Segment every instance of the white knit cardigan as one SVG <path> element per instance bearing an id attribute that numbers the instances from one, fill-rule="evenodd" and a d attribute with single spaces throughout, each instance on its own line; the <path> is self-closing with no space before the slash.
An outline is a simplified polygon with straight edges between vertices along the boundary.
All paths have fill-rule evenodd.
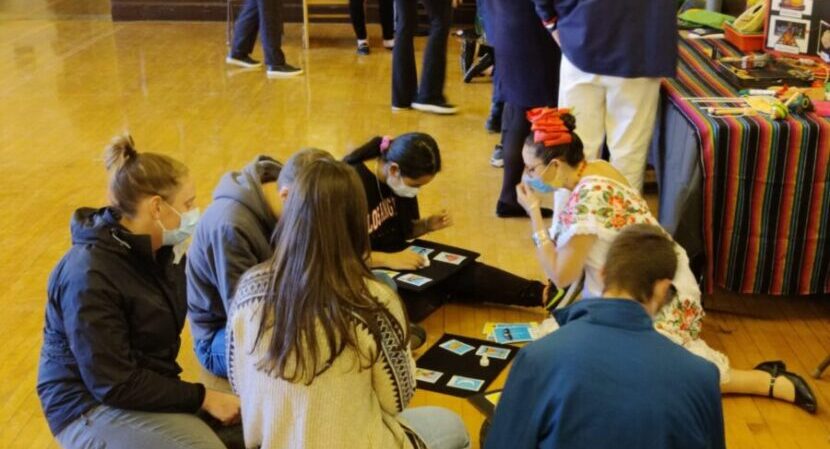
<path id="1" fill-rule="evenodd" d="M 397 418 L 412 398 L 416 386 L 414 376 L 415 364 L 405 338 L 406 321 L 401 300 L 388 286 L 369 280 L 369 290 L 390 313 L 377 314 L 376 323 L 381 332 L 382 345 L 377 361 L 367 368 L 368 360 L 361 363 L 359 353 L 348 346 L 326 370 L 316 376 L 310 386 L 302 382 L 291 383 L 257 368 L 264 355 L 274 329 L 268 330 L 254 347 L 263 311 L 263 300 L 269 285 L 271 273 L 268 266 L 260 265 L 247 273 L 239 282 L 228 319 L 229 380 L 234 391 L 240 398 L 246 447 L 268 449 L 333 449 L 340 448 L 417 449 L 426 447 L 422 441 Z M 378 349 L 366 326 L 355 318 L 359 344 L 364 354 L 375 354 Z M 325 360 L 329 351 L 322 333 L 322 326 L 317 326 L 318 337 Z"/>

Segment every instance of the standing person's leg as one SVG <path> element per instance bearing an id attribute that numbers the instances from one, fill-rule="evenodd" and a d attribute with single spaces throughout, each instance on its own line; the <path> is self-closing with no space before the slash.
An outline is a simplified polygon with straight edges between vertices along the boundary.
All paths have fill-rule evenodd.
<path id="1" fill-rule="evenodd" d="M 265 55 L 265 63 L 270 67 L 284 65 L 286 62 L 284 54 L 281 48 L 281 42 L 283 30 L 283 21 L 282 0 L 257 0 L 260 16 L 260 31 L 264 55 Z"/>
<path id="2" fill-rule="evenodd" d="M 443 282 L 447 285 L 447 290 L 451 292 L 451 299 L 462 302 L 513 305 L 528 307 L 542 307 L 544 303 L 543 297 L 544 285 L 537 281 L 524 278 L 505 271 L 479 262 L 474 262 Z"/>
<path id="3" fill-rule="evenodd" d="M 451 0 L 422 0 L 430 17 L 430 32 L 424 54 L 422 74 L 416 102 L 420 104 L 441 105 L 445 104 L 444 88 L 446 76 L 447 44 L 452 18 L 452 5 Z"/>
<path id="4" fill-rule="evenodd" d="M 417 75 L 415 59 L 414 38 L 417 26 L 417 0 L 394 0 L 396 18 L 395 33 L 395 43 L 393 51 L 392 86 L 392 108 L 410 108 L 417 92 Z"/>
<path id="5" fill-rule="evenodd" d="M 56 438 L 64 449 L 93 449 L 101 447 L 110 447 L 122 449 L 179 449 L 186 447 L 209 449 L 223 449 L 227 447 L 207 424 L 196 416 L 191 414 L 171 413 L 158 413 L 124 410 L 101 405 L 81 416 L 58 434 Z M 234 443 L 231 447 L 245 447 Z"/>
<path id="6" fill-rule="evenodd" d="M 254 47 L 259 27 L 259 12 L 257 0 L 245 0 L 240 11 L 234 26 L 233 39 L 230 57 L 237 58 L 246 57 L 250 55 Z"/>
<path id="7" fill-rule="evenodd" d="M 382 36 L 384 43 L 384 47 L 391 49 L 393 48 L 395 35 L 395 26 L 394 5 L 393 0 L 378 0 L 379 13 L 382 29 Z"/>
<path id="8" fill-rule="evenodd" d="M 468 449 L 471 443 L 469 435 L 462 420 L 456 413 L 441 407 L 418 407 L 407 409 L 397 416 L 420 437 L 429 449 Z"/>
<path id="9" fill-rule="evenodd" d="M 575 66 L 563 55 L 561 61 L 559 101 L 559 107 L 570 108 L 576 119 L 576 131 L 584 145 L 584 153 L 587 159 L 591 160 L 599 157 L 601 148 L 605 138 L 606 95 L 605 88 L 597 83 L 600 76 L 584 72 Z"/>
<path id="10" fill-rule="evenodd" d="M 367 36 L 365 10 L 365 0 L 349 0 L 349 11 L 351 20 L 356 37 L 359 40 L 366 40 Z"/>
<path id="11" fill-rule="evenodd" d="M 525 212 L 518 203 L 516 195 L 516 187 L 521 181 L 524 165 L 521 152 L 525 140 L 530 133 L 530 122 L 526 119 L 526 109 L 505 102 L 502 114 L 502 153 L 504 169 L 502 187 L 496 209 L 497 216 L 503 217 L 526 216 Z"/>
<path id="12" fill-rule="evenodd" d="M 602 81 L 606 88 L 606 109 L 605 126 L 607 134 L 606 138 L 611 158 L 611 162 L 628 180 L 632 187 L 641 192 L 642 189 L 647 156 L 656 118 L 660 91 L 660 80 L 656 78 L 637 78 L 631 79 L 612 77 L 603 77 Z M 577 119 L 577 127 L 581 126 Z"/>

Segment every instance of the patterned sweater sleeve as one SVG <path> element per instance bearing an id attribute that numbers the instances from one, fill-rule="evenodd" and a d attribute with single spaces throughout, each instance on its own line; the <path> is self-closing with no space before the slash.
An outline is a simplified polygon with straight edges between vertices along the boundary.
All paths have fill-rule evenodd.
<path id="1" fill-rule="evenodd" d="M 584 179 L 572 192 L 565 207 L 558 217 L 558 221 L 553 225 L 552 232 L 558 246 L 563 246 L 572 238 L 577 235 L 594 235 L 604 240 L 612 240 L 624 226 L 635 223 L 655 223 L 644 200 L 630 191 L 602 178 L 593 177 Z"/>
<path id="2" fill-rule="evenodd" d="M 407 327 L 407 322 L 401 299 L 388 287 L 373 288 L 375 294 L 386 309 L 376 315 L 376 323 L 381 335 L 381 343 L 377 360 L 372 367 L 372 377 L 373 387 L 382 408 L 388 414 L 396 415 L 406 408 L 414 395 L 415 387 L 414 373 L 415 369 L 415 362 L 411 354 L 408 343 L 405 338 Z"/>

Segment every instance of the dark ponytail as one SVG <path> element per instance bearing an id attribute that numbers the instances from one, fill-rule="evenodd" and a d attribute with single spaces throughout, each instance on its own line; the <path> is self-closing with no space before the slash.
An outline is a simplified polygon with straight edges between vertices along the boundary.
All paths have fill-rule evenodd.
<path id="1" fill-rule="evenodd" d="M 441 169 L 441 159 L 438 144 L 429 134 L 415 132 L 403 134 L 392 140 L 387 146 L 382 137 L 376 137 L 355 150 L 344 158 L 344 162 L 354 164 L 378 157 L 384 162 L 396 162 L 400 168 L 402 176 L 412 179 L 420 178 L 424 176 L 437 174 Z"/>
<path id="2" fill-rule="evenodd" d="M 573 132 L 576 127 L 576 121 L 574 116 L 568 112 L 560 115 L 562 121 L 571 133 L 573 140 L 569 143 L 551 146 L 547 146 L 542 142 L 535 142 L 533 133 L 530 134 L 525 141 L 525 145 L 534 149 L 535 156 L 540 159 L 546 164 L 550 163 L 553 159 L 563 159 L 570 167 L 576 167 L 585 159 L 583 143 L 577 134 Z"/>

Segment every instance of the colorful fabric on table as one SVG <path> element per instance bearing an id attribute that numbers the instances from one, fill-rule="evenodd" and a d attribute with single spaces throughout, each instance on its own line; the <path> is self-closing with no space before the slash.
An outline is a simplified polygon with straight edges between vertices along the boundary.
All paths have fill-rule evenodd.
<path id="1" fill-rule="evenodd" d="M 830 162 L 830 121 L 813 113 L 793 115 L 783 120 L 774 121 L 763 116 L 713 117 L 705 112 L 706 100 L 712 97 L 737 97 L 738 91 L 714 69 L 708 56 L 713 46 L 723 57 L 742 54 L 724 40 L 707 39 L 680 41 L 677 79 L 665 80 L 663 86 L 672 102 L 693 125 L 699 138 L 704 178 L 704 239 L 706 251 L 705 288 L 709 294 L 718 286 L 735 292 L 782 295 L 830 293 L 830 183 L 828 169 Z"/>

